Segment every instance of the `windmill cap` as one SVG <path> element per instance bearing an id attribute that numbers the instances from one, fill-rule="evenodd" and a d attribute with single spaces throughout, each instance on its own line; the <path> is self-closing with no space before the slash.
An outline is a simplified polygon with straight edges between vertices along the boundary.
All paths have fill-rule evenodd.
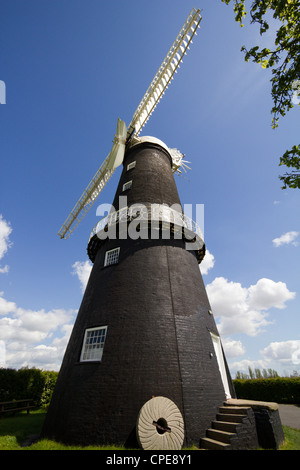
<path id="1" fill-rule="evenodd" d="M 144 136 L 142 137 L 134 137 L 131 142 L 130 144 L 130 148 L 136 145 L 147 142 L 156 144 L 160 146 L 166 150 L 170 155 L 171 159 L 172 157 L 169 147 L 164 143 L 164 142 L 159 139 L 155 137 L 149 136 Z"/>

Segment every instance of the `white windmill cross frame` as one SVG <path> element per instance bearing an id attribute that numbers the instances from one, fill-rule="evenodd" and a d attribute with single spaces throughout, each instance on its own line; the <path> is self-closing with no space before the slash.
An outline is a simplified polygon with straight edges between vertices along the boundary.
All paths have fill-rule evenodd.
<path id="1" fill-rule="evenodd" d="M 138 107 L 128 128 L 128 138 L 134 130 L 137 136 L 146 123 L 166 90 L 178 68 L 183 57 L 186 54 L 193 37 L 195 34 L 201 20 L 200 10 L 193 9 L 187 19 L 166 56 L 147 90 Z"/>
<path id="2" fill-rule="evenodd" d="M 113 146 L 111 151 L 92 179 L 57 234 L 62 238 L 68 238 L 89 210 L 111 177 L 117 167 L 122 164 L 125 152 L 126 143 L 131 139 L 133 135 L 138 136 L 142 128 L 146 123 L 160 100 L 171 81 L 190 45 L 202 18 L 200 14 L 200 10 L 193 9 L 184 24 L 152 81 L 133 116 L 132 120 L 127 129 L 125 122 L 118 119 L 117 126 L 117 131 L 113 142 Z M 183 155 L 176 149 L 170 149 L 173 161 L 173 171 L 179 171 L 179 167 L 184 166 Z"/>

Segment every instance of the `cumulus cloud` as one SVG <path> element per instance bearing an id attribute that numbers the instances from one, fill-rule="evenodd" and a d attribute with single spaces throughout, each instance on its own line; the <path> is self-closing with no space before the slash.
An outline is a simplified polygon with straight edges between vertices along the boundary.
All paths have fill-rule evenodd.
<path id="1" fill-rule="evenodd" d="M 259 369 L 264 369 L 268 368 L 268 363 L 265 361 L 261 359 L 254 360 L 246 359 L 242 359 L 244 360 L 232 362 L 230 365 L 230 369 L 233 379 L 238 370 L 239 371 L 248 374 L 250 367 L 252 370 Z"/>
<path id="2" fill-rule="evenodd" d="M 92 265 L 90 261 L 80 262 L 81 261 L 76 261 L 72 266 L 73 269 L 72 274 L 77 275 L 78 278 L 80 282 L 82 292 L 84 292 L 89 278 L 92 267 Z"/>
<path id="3" fill-rule="evenodd" d="M 2 215 L 0 213 L 0 260 L 1 260 L 11 245 L 12 244 L 9 239 L 12 229 L 9 223 L 5 220 L 4 220 Z M 8 264 L 3 267 L 0 266 L 0 273 L 7 273 L 9 269 L 9 268 Z"/>
<path id="4" fill-rule="evenodd" d="M 286 307 L 285 302 L 294 298 L 296 294 L 289 291 L 285 283 L 281 282 L 274 282 L 273 280 L 265 278 L 261 278 L 254 286 L 250 286 L 248 290 L 248 300 L 249 306 L 255 309 L 262 310 L 267 310 L 273 307 L 280 309 L 284 309 Z"/>
<path id="5" fill-rule="evenodd" d="M 299 236 L 299 232 L 294 231 L 290 231 L 285 233 L 279 237 L 272 240 L 274 246 L 277 247 L 278 247 L 284 244 L 291 244 L 295 246 L 298 246 L 299 244 L 300 243 L 294 240 Z"/>
<path id="6" fill-rule="evenodd" d="M 270 361 L 275 360 L 283 365 L 300 365 L 300 340 L 287 340 L 289 341 L 278 342 L 274 342 L 270 343 L 267 347 L 262 350 L 261 353 L 265 360 Z"/>
<path id="7" fill-rule="evenodd" d="M 72 328 L 76 312 L 75 310 L 55 309 L 48 311 L 42 309 L 35 311 L 18 307 L 16 303 L 5 299 L 2 292 L 0 295 L 0 338 L 2 362 L 5 356 L 6 367 L 20 368 L 26 366 L 36 366 L 41 363 L 44 368 L 58 369 Z M 41 360 L 44 356 L 44 362 Z"/>
<path id="8" fill-rule="evenodd" d="M 199 266 L 202 275 L 208 274 L 209 269 L 213 268 L 215 261 L 214 255 L 213 255 L 208 251 L 210 250 L 206 250 L 206 252 L 205 256 L 203 260 Z"/>
<path id="9" fill-rule="evenodd" d="M 15 303 L 7 300 L 3 298 L 4 292 L 0 292 L 0 315 L 7 315 L 7 314 L 15 312 L 16 308 L 17 308 Z"/>
<path id="10" fill-rule="evenodd" d="M 19 306 L 14 302 L 6 299 L 3 292 L 0 293 L 0 366 L 12 367 L 16 369 L 27 366 L 33 366 L 51 370 L 58 370 L 71 333 L 77 310 L 55 309 L 48 311 L 43 309 L 37 310 L 25 309 Z M 82 292 L 84 292 L 93 265 L 89 261 L 83 262 L 76 261 L 72 266 L 73 270 L 72 273 L 78 277 Z M 2 240 L 6 240 L 8 248 L 8 236 L 10 231 L 3 229 L 2 233 L 3 235 Z M 2 244 L 2 253 L 5 254 L 4 244 Z"/>
<path id="11" fill-rule="evenodd" d="M 19 306 L 14 302 L 9 300 L 4 297 L 4 292 L 0 292 L 0 367 L 10 367 L 18 369 L 27 366 L 37 366 L 46 369 L 58 370 L 72 329 L 77 310 L 55 309 L 46 312 L 44 309 L 37 310 L 25 309 Z M 8 249 L 12 244 L 9 239 L 12 229 L 9 223 L 3 219 L 3 217 L 0 213 L 0 261 L 6 253 Z M 72 267 L 77 270 L 77 274 L 82 285 L 86 283 L 88 276 L 88 266 L 83 263 L 76 264 Z M 0 273 L 8 272 L 8 265 L 3 268 L 0 267 Z"/>
<path id="12" fill-rule="evenodd" d="M 300 340 L 286 340 L 288 341 L 274 342 L 270 343 L 267 347 L 260 351 L 261 358 L 256 360 L 244 359 L 239 361 L 231 362 L 229 366 L 232 376 L 238 371 L 245 372 L 247 375 L 249 366 L 252 370 L 259 369 L 274 369 L 280 374 L 285 373 L 290 374 L 300 363 Z M 224 346 L 225 353 L 227 352 Z M 228 356 L 229 358 L 235 356 Z"/>
<path id="13" fill-rule="evenodd" d="M 268 316 L 267 310 L 273 307 L 282 309 L 285 308 L 285 302 L 294 298 L 295 294 L 287 289 L 286 284 L 281 282 L 277 282 L 264 278 L 259 280 L 255 285 L 248 288 L 242 286 L 240 283 L 229 281 L 223 277 L 216 277 L 213 282 L 207 285 L 207 293 L 215 316 L 218 320 L 218 328 L 221 335 L 229 335 L 237 333 L 244 333 L 250 336 L 255 336 L 264 330 L 267 325 L 271 323 L 267 318 Z"/>
<path id="14" fill-rule="evenodd" d="M 229 358 L 237 357 L 241 356 L 245 353 L 245 349 L 240 340 L 233 340 L 229 338 L 223 338 L 222 343 L 226 357 Z"/>
<path id="15" fill-rule="evenodd" d="M 2 340 L 0 340 L 0 367 L 5 367 L 6 360 L 5 353 L 5 342 Z"/>

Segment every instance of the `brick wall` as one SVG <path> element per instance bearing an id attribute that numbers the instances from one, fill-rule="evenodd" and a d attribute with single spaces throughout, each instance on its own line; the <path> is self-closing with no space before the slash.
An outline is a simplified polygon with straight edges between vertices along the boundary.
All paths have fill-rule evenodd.
<path id="1" fill-rule="evenodd" d="M 45 424 L 43 434 L 68 443 L 89 444 L 124 443 L 133 435 L 138 413 L 143 404 L 153 396 L 164 396 L 174 401 L 181 411 L 185 424 L 186 444 L 198 443 L 201 436 L 214 418 L 218 407 L 226 399 L 210 334 L 211 330 L 218 335 L 213 315 L 209 313 L 210 307 L 195 254 L 186 250 L 184 240 L 128 240 L 107 240 L 100 245 L 63 362 Z M 127 155 L 114 202 L 115 209 L 124 183 L 129 180 L 133 181 L 131 190 L 127 191 L 128 203 L 145 202 L 173 205 L 180 202 L 171 168 L 170 158 L 165 150 L 158 146 L 144 144 L 133 148 Z M 79 361 L 85 329 L 97 326 L 108 326 L 103 355 L 101 362 L 83 363 Z M 104 260 L 106 251 L 118 246 L 120 250 L 119 263 L 104 268 Z M 136 168 L 127 172 L 127 164 L 136 160 Z"/>

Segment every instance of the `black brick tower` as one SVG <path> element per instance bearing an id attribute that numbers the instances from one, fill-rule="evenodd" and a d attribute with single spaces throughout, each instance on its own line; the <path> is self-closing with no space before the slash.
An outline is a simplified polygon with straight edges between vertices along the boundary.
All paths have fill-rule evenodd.
<path id="1" fill-rule="evenodd" d="M 154 231 L 146 229 L 148 236 L 126 237 L 120 228 L 141 217 L 140 211 L 136 211 L 132 217 L 118 204 L 127 196 L 127 207 L 141 203 L 148 209 L 151 204 L 172 206 L 180 202 L 172 170 L 172 159 L 167 147 L 163 143 L 152 138 L 142 138 L 126 149 L 121 176 L 113 205 L 117 211 L 106 228 L 115 229 L 100 238 L 95 233 L 89 241 L 88 254 L 93 263 L 92 271 L 63 361 L 43 431 L 43 436 L 67 443 L 84 445 L 91 444 L 123 444 L 132 441 L 140 408 L 153 396 L 163 396 L 173 401 L 181 411 L 185 428 L 185 445 L 198 444 L 228 394 L 234 397 L 234 391 L 199 268 L 205 249 L 202 240 L 194 250 L 188 248 L 179 223 L 171 223 L 170 237 L 164 236 L 164 222 L 160 220 Z M 148 212 L 148 225 L 153 221 Z"/>

